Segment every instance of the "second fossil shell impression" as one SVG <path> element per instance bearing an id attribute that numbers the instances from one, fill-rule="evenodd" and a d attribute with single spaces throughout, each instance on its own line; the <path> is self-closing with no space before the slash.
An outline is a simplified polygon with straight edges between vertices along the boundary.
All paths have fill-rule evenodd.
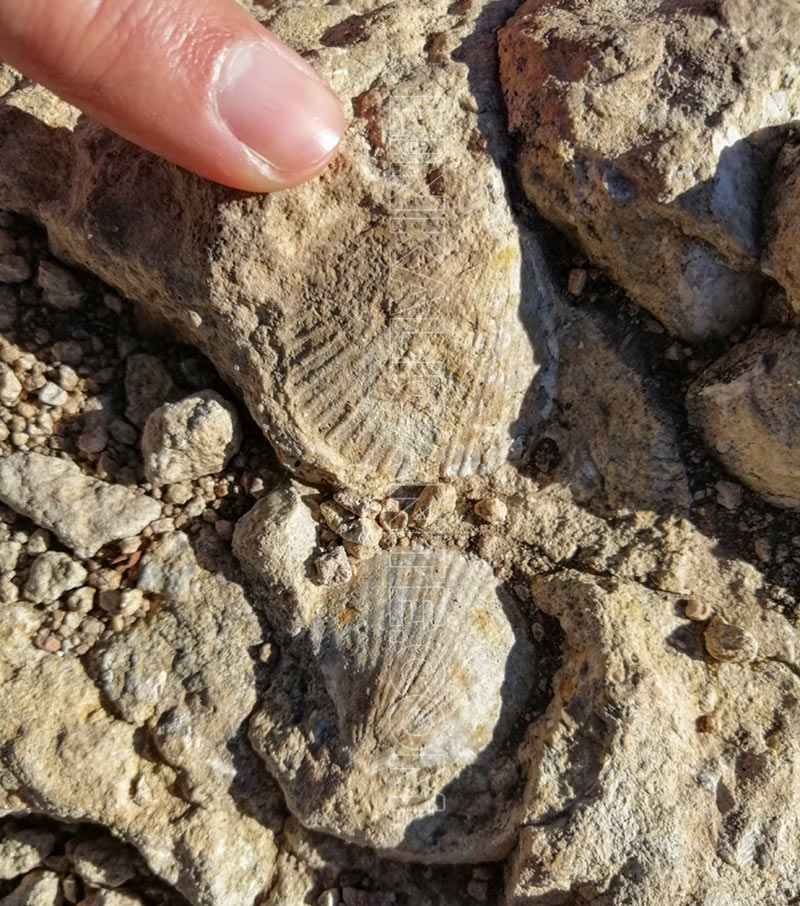
<path id="1" fill-rule="evenodd" d="M 306 827 L 374 848 L 394 857 L 432 862 L 498 859 L 509 851 L 518 825 L 519 778 L 511 735 L 531 686 L 536 656 L 513 607 L 486 563 L 453 551 L 410 549 L 383 551 L 361 565 L 357 576 L 344 586 L 322 590 L 300 569 L 285 568 L 272 586 L 283 586 L 285 607 L 271 614 L 287 633 L 273 681 L 250 724 L 250 739 L 283 790 L 290 808 Z M 266 500 L 239 525 L 236 548 L 257 551 L 261 565 L 271 560 L 265 544 L 280 547 L 285 557 L 301 564 L 313 551 L 289 545 L 268 525 L 257 544 L 259 514 L 281 512 L 298 526 L 304 505 L 291 491 L 279 491 L 281 508 Z"/>

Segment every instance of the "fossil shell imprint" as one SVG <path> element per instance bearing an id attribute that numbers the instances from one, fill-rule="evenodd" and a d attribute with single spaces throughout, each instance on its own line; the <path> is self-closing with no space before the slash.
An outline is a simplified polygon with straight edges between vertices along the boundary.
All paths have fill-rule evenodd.
<path id="1" fill-rule="evenodd" d="M 250 726 L 250 739 L 285 792 L 290 808 L 304 825 L 402 858 L 423 861 L 477 861 L 500 858 L 510 849 L 518 824 L 516 789 L 519 779 L 514 761 L 501 749 L 529 691 L 534 665 L 532 646 L 524 637 L 511 604 L 500 601 L 498 583 L 488 565 L 457 552 L 399 549 L 381 552 L 360 567 L 357 577 L 345 586 L 329 591 L 306 635 L 315 664 L 293 667 L 290 659 L 281 665 Z"/>
<path id="2" fill-rule="evenodd" d="M 509 0 L 454 10 L 451 0 L 384 4 L 370 12 L 357 44 L 345 47 L 323 38 L 348 15 L 342 7 L 318 0 L 253 5 L 253 11 L 292 46 L 309 55 L 342 98 L 349 117 L 341 154 L 321 177 L 290 192 L 243 197 L 158 160 L 89 122 L 71 132 L 77 112 L 41 90 L 13 89 L 0 114 L 0 199 L 5 207 L 31 212 L 47 226 L 53 246 L 133 299 L 155 323 L 168 322 L 188 342 L 204 351 L 230 385 L 236 387 L 285 466 L 309 481 L 379 494 L 411 479 L 421 482 L 494 471 L 540 419 L 537 395 L 550 359 L 543 321 L 557 293 L 542 254 L 532 264 L 525 237 L 535 252 L 541 243 L 514 220 L 499 163 L 510 151 L 495 68 L 495 29 L 510 9 Z M 35 159 L 58 160 L 59 167 L 30 167 Z"/>

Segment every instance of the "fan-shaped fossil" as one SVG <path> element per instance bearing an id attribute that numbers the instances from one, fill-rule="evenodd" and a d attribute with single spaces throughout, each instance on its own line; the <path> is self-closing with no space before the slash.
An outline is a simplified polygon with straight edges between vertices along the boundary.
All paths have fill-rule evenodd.
<path id="1" fill-rule="evenodd" d="M 529 691 L 536 658 L 510 601 L 505 600 L 489 565 L 456 552 L 408 548 L 382 552 L 360 566 L 357 576 L 345 586 L 320 591 L 313 605 L 302 602 L 303 588 L 287 589 L 284 598 L 307 615 L 277 613 L 290 637 L 272 683 L 250 725 L 250 739 L 283 789 L 290 807 L 304 825 L 399 857 L 423 861 L 478 861 L 502 857 L 512 845 L 519 819 L 519 777 L 512 746 L 505 745 Z M 304 557 L 308 552 L 284 545 L 278 532 L 268 533 L 289 557 Z M 310 589 L 303 571 L 287 569 L 282 572 Z M 254 538 L 251 526 L 241 531 Z M 243 534 L 236 544 L 241 555 Z"/>
<path id="2" fill-rule="evenodd" d="M 548 356 L 541 314 L 554 295 L 543 260 L 530 272 L 522 262 L 523 235 L 510 210 L 498 161 L 508 153 L 504 114 L 495 75 L 494 31 L 505 13 L 476 4 L 453 12 L 451 0 L 384 4 L 370 13 L 368 30 L 347 50 L 323 38 L 347 13 L 336 4 L 306 0 L 281 6 L 254 4 L 254 11 L 294 47 L 311 55 L 352 112 L 339 158 L 320 179 L 286 193 L 247 199 L 158 161 L 88 122 L 71 132 L 77 112 L 42 91 L 13 90 L 0 119 L 0 203 L 33 213 L 46 223 L 53 245 L 137 301 L 152 318 L 170 323 L 189 342 L 205 351 L 229 383 L 237 387 L 286 466 L 309 480 L 379 493 L 409 479 L 423 481 L 492 471 L 540 416 L 526 394 Z M 30 159 L 58 159 L 61 168 L 30 169 Z"/>

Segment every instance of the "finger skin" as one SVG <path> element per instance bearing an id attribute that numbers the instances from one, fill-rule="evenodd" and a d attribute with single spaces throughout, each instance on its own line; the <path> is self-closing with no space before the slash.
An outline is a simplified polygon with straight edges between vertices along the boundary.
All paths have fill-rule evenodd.
<path id="1" fill-rule="evenodd" d="M 207 178 L 250 192 L 272 191 L 305 182 L 321 171 L 336 153 L 335 143 L 343 128 L 342 109 L 323 82 L 303 60 L 231 0 L 0 0 L 0 57 L 129 140 Z M 273 71 L 290 73 L 289 81 L 269 85 L 270 105 L 253 104 L 253 129 L 249 129 L 268 151 L 290 118 L 300 134 L 313 120 L 318 107 L 327 129 L 324 143 L 299 142 L 290 167 L 271 165 L 269 156 L 239 140 L 220 115 L 217 89 L 222 63 L 233 49 L 246 45 L 265 46 L 279 63 Z M 276 108 L 288 111 L 272 123 L 268 112 Z M 281 161 L 285 165 L 287 151 L 285 133 Z"/>

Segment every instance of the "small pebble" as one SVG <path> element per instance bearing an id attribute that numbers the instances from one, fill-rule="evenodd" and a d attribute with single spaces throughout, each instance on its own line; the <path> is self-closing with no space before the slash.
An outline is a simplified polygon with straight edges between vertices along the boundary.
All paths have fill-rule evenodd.
<path id="1" fill-rule="evenodd" d="M 18 401 L 22 392 L 22 385 L 13 370 L 6 364 L 0 363 L 0 403 L 6 406 L 13 407 Z"/>
<path id="2" fill-rule="evenodd" d="M 59 385 L 64 391 L 69 392 L 73 391 L 78 387 L 80 379 L 74 369 L 68 365 L 61 365 L 58 370 L 58 375 L 57 380 Z"/>
<path id="3" fill-rule="evenodd" d="M 751 634 L 741 627 L 727 622 L 718 616 L 714 616 L 705 631 L 704 638 L 707 651 L 715 660 L 727 662 L 742 663 L 752 662 L 756 658 L 758 651 L 758 644 L 756 640 Z"/>
<path id="4" fill-rule="evenodd" d="M 741 486 L 733 482 L 722 480 L 716 483 L 717 502 L 726 509 L 731 510 L 735 510 L 741 505 L 742 499 L 742 490 Z"/>
<path id="5" fill-rule="evenodd" d="M 317 573 L 321 584 L 327 586 L 337 586 L 347 582 L 353 577 L 352 568 L 345 547 L 337 546 L 333 550 L 322 555 L 316 559 Z"/>
<path id="6" fill-rule="evenodd" d="M 423 528 L 442 517 L 451 513 L 455 510 L 456 502 L 456 491 L 452 485 L 441 484 L 427 485 L 420 494 L 411 512 L 411 521 L 418 526 Z"/>
<path id="7" fill-rule="evenodd" d="M 5 283 L 20 283 L 29 279 L 32 274 L 31 268 L 27 260 L 19 255 L 9 254 L 0 255 L 0 282 Z"/>
<path id="8" fill-rule="evenodd" d="M 88 584 L 99 592 L 114 591 L 120 587 L 121 581 L 120 574 L 115 570 L 107 568 L 100 568 L 90 574 Z"/>
<path id="9" fill-rule="evenodd" d="M 39 401 L 46 405 L 53 406 L 63 406 L 67 401 L 68 397 L 66 391 L 53 382 L 47 381 L 41 388 L 38 393 L 38 397 Z"/>
<path id="10" fill-rule="evenodd" d="M 585 288 L 587 280 L 587 271 L 581 268 L 575 268 L 570 271 L 568 282 L 568 290 L 571 295 L 576 296 L 580 296 Z"/>
<path id="11" fill-rule="evenodd" d="M 95 425 L 97 426 L 83 432 L 79 437 L 77 441 L 77 446 L 80 451 L 88 456 L 94 456 L 101 453 L 105 449 L 108 444 L 109 438 L 108 434 L 102 425 Z"/>
<path id="12" fill-rule="evenodd" d="M 468 882 L 466 890 L 468 895 L 479 902 L 485 902 L 488 898 L 488 885 L 486 881 L 472 878 L 473 879 Z"/>
<path id="13" fill-rule="evenodd" d="M 504 501 L 497 498 L 485 498 L 476 502 L 474 506 L 474 511 L 477 516 L 484 521 L 491 524 L 498 525 L 504 523 L 507 517 L 507 506 Z"/>
<path id="14" fill-rule="evenodd" d="M 694 621 L 702 622 L 711 618 L 713 610 L 710 604 L 706 600 L 695 598 L 691 598 L 686 603 L 684 613 L 687 619 Z"/>

